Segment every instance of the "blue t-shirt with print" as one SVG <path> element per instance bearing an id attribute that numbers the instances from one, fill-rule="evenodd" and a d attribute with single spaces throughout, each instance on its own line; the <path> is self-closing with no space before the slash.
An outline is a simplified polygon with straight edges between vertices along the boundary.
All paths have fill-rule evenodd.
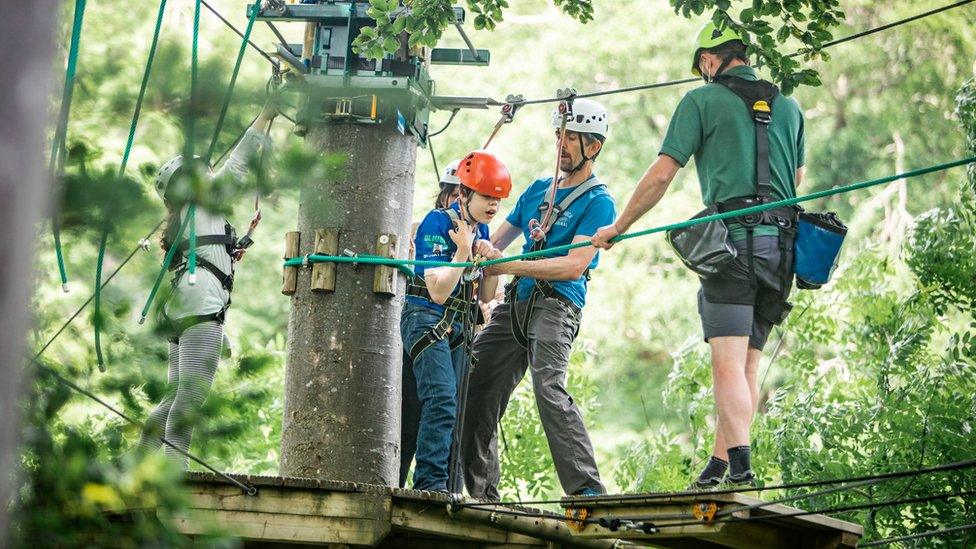
<path id="1" fill-rule="evenodd" d="M 613 223 L 616 217 L 615 203 L 604 185 L 598 185 L 577 198 L 557 219 L 548 234 L 544 248 L 551 248 L 569 244 L 577 237 L 594 235 L 599 228 Z M 514 208 L 506 218 L 507 222 L 522 230 L 526 241 L 523 247 L 523 252 L 530 252 L 535 242 L 530 237 L 529 225 L 532 219 L 539 220 L 544 214 L 538 210 L 545 198 L 552 181 L 551 177 L 534 181 L 519 198 Z M 573 281 L 550 281 L 554 288 L 581 308 L 585 305 L 586 281 L 585 276 Z M 517 289 L 517 299 L 527 299 L 530 295 L 535 281 L 531 278 L 522 278 Z M 576 188 L 575 187 L 557 188 L 555 201 L 556 205 Z M 596 269 L 599 261 L 598 252 L 589 265 L 590 270 Z M 566 251 L 545 257 L 567 256 Z"/>
<path id="2" fill-rule="evenodd" d="M 414 241 L 415 249 L 415 258 L 420 260 L 451 262 L 458 248 L 448 233 L 454 230 L 454 223 L 448 213 L 440 209 L 434 209 L 427 214 L 418 227 Z M 443 307 L 423 298 L 415 296 L 407 296 L 406 300 L 413 303 L 429 307 L 440 312 L 444 311 Z M 477 239 L 489 240 L 489 230 L 487 224 L 479 224 Z M 427 268 L 421 265 L 414 265 L 414 272 L 422 279 Z M 455 202 L 449 207 L 460 214 L 460 204 Z M 457 292 L 460 285 L 460 281 L 453 291 Z"/>

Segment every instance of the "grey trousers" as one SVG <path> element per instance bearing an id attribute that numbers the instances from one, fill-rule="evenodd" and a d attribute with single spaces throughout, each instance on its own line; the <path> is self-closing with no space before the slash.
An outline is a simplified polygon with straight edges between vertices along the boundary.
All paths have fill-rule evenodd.
<path id="1" fill-rule="evenodd" d="M 526 350 L 515 341 L 511 328 L 511 304 L 505 303 L 496 308 L 487 327 L 477 335 L 473 345 L 473 362 L 465 405 L 465 417 L 462 432 L 461 450 L 466 487 L 470 496 L 490 500 L 500 500 L 497 488 L 500 478 L 500 468 L 497 444 L 498 424 L 505 412 L 511 395 L 528 369 L 531 374 L 536 402 L 560 483 L 566 495 L 588 488 L 605 493 L 596 465 L 593 449 L 579 409 L 566 389 L 566 379 L 572 343 L 578 333 L 580 316 L 567 305 L 556 299 L 539 298 L 531 315 L 527 332 L 530 347 Z M 526 300 L 515 303 L 521 321 L 524 317 Z"/>

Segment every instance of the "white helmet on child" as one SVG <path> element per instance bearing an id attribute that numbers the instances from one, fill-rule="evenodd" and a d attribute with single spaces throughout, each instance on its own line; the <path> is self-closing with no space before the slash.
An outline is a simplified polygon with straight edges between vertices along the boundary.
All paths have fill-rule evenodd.
<path id="1" fill-rule="evenodd" d="M 184 165 L 184 155 L 179 155 L 169 160 L 162 165 L 157 172 L 154 181 L 154 186 L 157 194 L 161 200 L 165 200 L 165 196 L 173 177 Z M 198 155 L 193 158 L 197 159 L 202 158 Z"/>
<path id="2" fill-rule="evenodd" d="M 460 160 L 453 160 L 445 169 L 439 183 L 442 185 L 460 185 L 460 181 L 457 175 L 458 169 L 460 165 Z"/>
<path id="3" fill-rule="evenodd" d="M 566 121 L 566 129 L 573 132 L 593 134 L 600 137 L 601 141 L 606 139 L 609 131 L 608 117 L 608 110 L 601 104 L 588 98 L 580 98 L 572 101 L 572 117 Z M 557 106 L 552 115 L 552 126 L 558 130 L 561 126 L 563 115 Z"/>

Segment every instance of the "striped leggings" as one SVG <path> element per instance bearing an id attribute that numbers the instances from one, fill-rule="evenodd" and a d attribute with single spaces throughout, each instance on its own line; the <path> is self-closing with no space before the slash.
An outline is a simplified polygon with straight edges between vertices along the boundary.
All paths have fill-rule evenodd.
<path id="1" fill-rule="evenodd" d="M 170 389 L 167 395 L 148 416 L 139 446 L 139 452 L 157 451 L 163 444 L 160 436 L 164 434 L 166 439 L 181 450 L 189 451 L 193 427 L 199 419 L 205 399 L 211 388 L 218 365 L 223 343 L 223 325 L 214 320 L 190 326 L 180 334 L 178 342 L 170 342 L 168 381 Z M 182 465 L 185 470 L 187 466 L 187 457 L 167 445 L 165 451 L 168 458 Z"/>

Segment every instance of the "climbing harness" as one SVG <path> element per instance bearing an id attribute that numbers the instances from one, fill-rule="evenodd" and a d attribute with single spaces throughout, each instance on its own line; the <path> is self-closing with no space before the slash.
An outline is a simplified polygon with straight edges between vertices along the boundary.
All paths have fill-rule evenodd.
<path id="1" fill-rule="evenodd" d="M 581 310 L 576 304 L 556 290 L 551 282 L 546 280 L 534 279 L 532 290 L 528 298 L 524 318 L 520 317 L 515 304 L 518 300 L 517 289 L 522 278 L 515 275 L 505 288 L 505 299 L 510 305 L 513 338 L 524 348 L 528 349 L 528 327 L 535 304 L 539 296 L 556 299 L 564 303 L 577 314 Z M 537 225 L 546 235 L 559 218 L 575 201 L 595 188 L 606 186 L 593 175 L 587 180 L 579 184 L 557 204 L 553 206 L 545 200 L 538 208 L 539 212 L 552 212 L 545 225 Z M 544 249 L 545 239 L 534 241 L 531 251 L 536 252 Z M 588 282 L 590 278 L 589 268 L 584 273 L 584 277 Z"/>
<path id="2" fill-rule="evenodd" d="M 473 312 L 478 320 L 474 324 L 483 323 L 483 318 L 480 314 L 481 310 L 475 298 L 476 277 L 472 279 L 471 273 L 480 272 L 472 267 L 466 267 L 457 291 L 448 298 L 443 305 L 444 313 L 441 319 L 415 342 L 407 352 L 414 363 L 423 352 L 436 343 L 443 340 L 450 334 L 449 344 L 451 351 L 455 350 L 463 344 L 463 333 L 452 332 L 452 326 L 457 322 L 458 318 L 465 319 L 467 315 Z M 406 295 L 417 297 L 433 302 L 425 281 L 422 277 L 415 274 L 408 280 Z M 452 224 L 456 225 L 460 219 L 458 212 L 451 207 L 438 210 L 450 218 Z"/>
<path id="3" fill-rule="evenodd" d="M 720 73 L 712 77 L 712 81 L 727 88 L 743 101 L 754 124 L 756 153 L 755 195 L 734 198 L 710 206 L 694 217 L 701 218 L 719 213 L 732 212 L 773 202 L 769 157 L 769 143 L 768 128 L 772 118 L 772 104 L 780 92 L 776 86 L 764 80 L 752 81 Z M 705 280 L 724 272 L 738 256 L 723 220 L 692 227 L 669 231 L 667 239 L 684 263 Z M 771 225 L 779 228 L 778 239 L 781 256 L 779 275 L 784 303 L 791 286 L 792 268 L 788 253 L 792 252 L 796 221 L 796 207 L 782 206 L 755 213 L 733 217 L 732 221 L 746 228 L 746 256 L 751 289 L 758 287 L 754 258 L 754 231 L 758 225 Z M 710 295 L 711 300 L 722 303 L 739 303 L 746 299 L 737 289 L 730 289 L 722 295 Z M 790 308 L 785 304 L 769 312 L 770 320 L 778 323 L 784 319 Z"/>

